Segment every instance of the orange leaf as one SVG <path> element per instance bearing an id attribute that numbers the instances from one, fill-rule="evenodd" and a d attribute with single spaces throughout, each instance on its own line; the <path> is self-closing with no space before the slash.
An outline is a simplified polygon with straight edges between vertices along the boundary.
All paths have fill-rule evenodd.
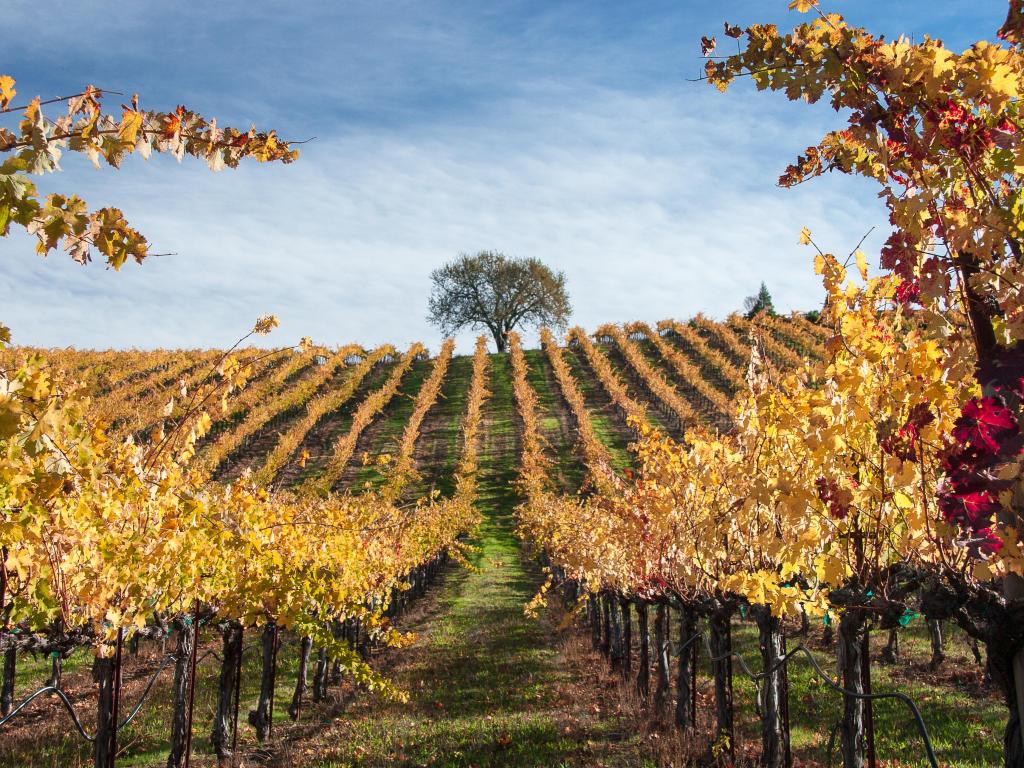
<path id="1" fill-rule="evenodd" d="M 10 75 L 0 75 L 0 109 L 6 110 L 9 104 L 16 94 L 15 81 Z"/>

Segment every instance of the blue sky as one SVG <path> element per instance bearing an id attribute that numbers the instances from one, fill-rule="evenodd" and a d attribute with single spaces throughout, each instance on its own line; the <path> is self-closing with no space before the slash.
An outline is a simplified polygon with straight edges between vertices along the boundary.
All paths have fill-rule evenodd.
<path id="1" fill-rule="evenodd" d="M 827 107 L 797 104 L 741 86 L 724 95 L 690 79 L 700 74 L 699 37 L 720 32 L 722 22 L 796 24 L 800 18 L 778 1 L 466 2 L 140 2 L 65 3 L 59 12 L 35 0 L 7 0 L 5 52 L 1 70 L 16 77 L 20 96 L 70 94 L 86 83 L 141 95 L 143 105 L 165 109 L 182 103 L 227 125 L 273 127 L 290 139 L 316 138 L 291 167 L 254 165 L 213 175 L 199 162 L 130 158 L 120 171 L 93 169 L 85 158 L 67 156 L 61 173 L 39 180 L 43 190 L 80 193 L 92 206 L 117 205 L 166 257 L 114 273 L 94 264 L 83 269 L 61 254 L 42 260 L 24 235 L 0 240 L 1 319 L 22 343 L 52 346 L 183 347 L 229 345 L 260 313 L 278 313 L 283 325 L 265 343 L 290 344 L 304 334 L 324 343 L 440 341 L 425 319 L 430 271 L 459 253 L 486 249 L 539 258 L 566 273 L 577 322 L 591 329 L 602 322 L 728 314 L 765 279 L 780 310 L 813 308 L 821 302 L 808 251 L 797 244 L 799 229 L 808 225 L 824 248 L 846 252 L 874 225 L 864 248 L 873 258 L 885 237 L 885 215 L 870 184 L 846 177 L 826 178 L 794 191 L 774 185 L 785 164 L 838 119 Z M 877 33 L 939 36 L 956 51 L 995 33 L 1005 14 L 1006 0 L 903 2 L 832 2 L 830 6 Z M 469 333 L 459 336 L 461 350 L 469 351 Z"/>

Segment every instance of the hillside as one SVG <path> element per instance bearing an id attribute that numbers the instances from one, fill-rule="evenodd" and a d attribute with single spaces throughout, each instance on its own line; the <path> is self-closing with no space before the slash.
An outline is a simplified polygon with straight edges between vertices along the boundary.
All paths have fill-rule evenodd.
<path id="1" fill-rule="evenodd" d="M 269 352 L 255 349 L 237 350 L 239 359 L 253 368 L 247 386 L 229 401 L 229 407 L 200 444 L 198 452 L 215 479 L 230 480 L 249 470 L 278 487 L 296 487 L 322 475 L 333 462 L 332 489 L 358 491 L 364 483 L 380 483 L 382 473 L 371 464 L 377 457 L 398 453 L 401 434 L 435 362 L 420 345 L 401 351 L 388 345 L 371 351 L 351 344 L 331 350 Z M 802 318 L 764 318 L 755 324 L 734 315 L 721 323 L 698 317 L 686 323 L 663 321 L 655 328 L 640 323 L 627 325 L 616 341 L 604 326 L 592 337 L 631 398 L 643 407 L 651 424 L 678 438 L 687 426 L 702 424 L 728 429 L 729 404 L 743 388 L 752 338 L 778 370 L 795 367 L 803 355 L 820 356 L 826 332 Z M 146 440 L 155 415 L 173 400 L 172 420 L 187 405 L 190 391 L 208 376 L 221 353 L 216 350 L 102 351 L 51 350 L 16 347 L 6 351 L 8 357 L 38 352 L 59 367 L 75 371 L 92 393 L 96 415 L 113 426 L 116 434 Z M 456 355 L 443 375 L 439 393 L 431 399 L 413 449 L 413 459 L 426 484 L 450 491 L 458 443 L 458 425 L 469 379 L 470 357 Z M 533 384 L 543 401 L 545 437 L 552 455 L 558 457 L 559 481 L 566 489 L 578 484 L 580 472 L 573 454 L 575 427 L 543 353 L 527 350 Z M 626 447 L 632 437 L 624 409 L 616 402 L 572 337 L 563 352 L 585 397 L 588 414 L 603 441 L 623 465 L 628 462 Z"/>

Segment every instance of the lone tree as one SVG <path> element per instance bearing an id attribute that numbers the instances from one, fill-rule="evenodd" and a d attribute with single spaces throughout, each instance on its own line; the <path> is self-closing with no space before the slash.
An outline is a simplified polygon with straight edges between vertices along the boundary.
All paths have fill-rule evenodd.
<path id="1" fill-rule="evenodd" d="M 746 318 L 751 319 L 759 313 L 764 312 L 770 315 L 775 315 L 772 298 L 767 288 L 766 284 L 762 282 L 757 296 L 748 296 L 744 301 L 744 308 L 746 312 Z"/>
<path id="2" fill-rule="evenodd" d="M 433 287 L 429 302 L 429 320 L 448 335 L 463 328 L 488 329 L 493 336 L 498 352 L 505 352 L 508 332 L 520 325 L 565 327 L 571 310 L 563 273 L 554 271 L 536 259 L 509 258 L 498 252 L 482 251 L 474 255 L 463 254 L 458 258 L 431 273 Z"/>

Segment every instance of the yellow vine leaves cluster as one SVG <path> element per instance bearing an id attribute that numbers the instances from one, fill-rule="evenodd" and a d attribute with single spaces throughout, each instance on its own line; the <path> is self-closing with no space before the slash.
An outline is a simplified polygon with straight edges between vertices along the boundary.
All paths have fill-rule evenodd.
<path id="1" fill-rule="evenodd" d="M 941 472 L 941 452 L 963 402 L 977 392 L 969 370 L 957 369 L 942 346 L 892 299 L 900 280 L 890 277 L 868 280 L 860 288 L 846 281 L 846 268 L 827 255 L 830 321 L 835 331 L 823 358 L 780 377 L 768 374 L 754 359 L 746 393 L 732 413 L 735 428 L 725 435 L 693 427 L 679 443 L 637 420 L 636 473 L 622 480 L 598 461 L 592 471 L 603 474 L 597 492 L 580 499 L 537 494 L 522 514 L 523 529 L 567 575 L 590 586 L 645 597 L 670 594 L 691 602 L 729 594 L 769 608 L 775 615 L 820 614 L 852 604 L 884 606 L 901 568 L 939 564 L 955 569 L 983 569 L 990 574 L 1021 566 L 1015 542 L 981 565 L 969 559 L 935 504 Z"/>
<path id="2" fill-rule="evenodd" d="M 141 263 L 149 254 L 149 244 L 142 234 L 130 226 L 118 208 L 106 207 L 92 211 L 78 195 L 50 194 L 43 200 L 30 176 L 60 171 L 60 160 L 66 151 L 84 154 L 98 168 L 101 161 L 117 168 L 126 156 L 135 152 L 147 159 L 153 152 L 170 154 L 180 160 L 186 155 L 203 159 L 212 170 L 236 167 L 245 157 L 261 162 L 293 162 L 299 153 L 274 133 L 218 126 L 215 119 L 207 119 L 181 105 L 167 113 L 140 108 L 137 95 L 130 98 L 130 105 L 122 105 L 120 116 L 103 111 L 104 92 L 90 85 L 77 95 L 44 104 L 39 97 L 26 101 L 16 130 L 0 127 L 0 153 L 8 156 L 0 165 L 0 236 L 7 236 L 13 223 L 37 238 L 37 252 L 43 255 L 62 247 L 77 263 L 90 262 L 93 252 L 98 252 L 110 267 L 118 270 L 129 258 Z M 0 114 L 15 111 L 16 82 L 8 75 L 0 75 Z M 64 103 L 63 113 L 51 118 L 44 109 L 53 102 Z"/>

